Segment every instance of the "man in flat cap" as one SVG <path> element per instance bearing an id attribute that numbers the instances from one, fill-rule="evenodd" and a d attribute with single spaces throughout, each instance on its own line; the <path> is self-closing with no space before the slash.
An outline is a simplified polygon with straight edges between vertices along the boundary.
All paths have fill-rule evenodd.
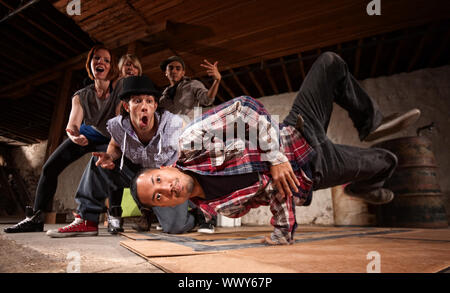
<path id="1" fill-rule="evenodd" d="M 213 104 L 216 94 L 217 94 L 221 79 L 221 75 L 217 67 L 218 63 L 217 61 L 213 64 L 206 60 L 200 65 L 206 69 L 209 76 L 213 78 L 213 83 L 209 90 L 204 86 L 202 82 L 190 78 L 185 75 L 185 64 L 182 58 L 178 56 L 172 56 L 161 62 L 160 67 L 164 73 L 170 84 L 163 92 L 160 101 L 160 106 L 175 114 L 186 115 L 192 120 L 194 116 L 194 107 L 209 106 Z"/>
<path id="2" fill-rule="evenodd" d="M 194 115 L 194 108 L 197 107 L 211 106 L 213 103 L 217 94 L 221 79 L 221 75 L 218 69 L 218 62 L 210 63 L 206 58 L 200 66 L 206 69 L 208 75 L 213 78 L 213 83 L 208 90 L 201 81 L 185 76 L 185 63 L 181 57 L 177 56 L 172 56 L 161 62 L 160 67 L 169 81 L 170 85 L 164 90 L 160 99 L 160 106 L 165 109 L 175 114 L 183 115 L 187 122 L 193 121 Z M 214 233 L 215 218 L 212 221 L 201 225 L 198 232 L 207 233 Z"/>

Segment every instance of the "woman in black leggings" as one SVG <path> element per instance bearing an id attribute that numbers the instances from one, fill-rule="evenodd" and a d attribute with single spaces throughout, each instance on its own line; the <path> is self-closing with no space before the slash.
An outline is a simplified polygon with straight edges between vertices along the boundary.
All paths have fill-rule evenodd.
<path id="1" fill-rule="evenodd" d="M 109 142 L 110 136 L 106 129 L 106 122 L 118 114 L 120 103 L 118 96 L 121 84 L 112 82 L 117 78 L 118 68 L 110 50 L 102 45 L 96 45 L 89 51 L 86 62 L 86 68 L 89 78 L 95 82 L 89 85 L 75 93 L 72 98 L 72 106 L 66 130 L 69 139 L 65 140 L 52 154 L 44 164 L 37 188 L 33 210 L 33 215 L 27 215 L 27 218 L 15 225 L 4 230 L 6 233 L 29 232 L 42 232 L 44 224 L 43 212 L 47 211 L 49 204 L 53 198 L 57 188 L 58 176 L 67 166 L 87 153 L 95 151 L 105 151 Z"/>

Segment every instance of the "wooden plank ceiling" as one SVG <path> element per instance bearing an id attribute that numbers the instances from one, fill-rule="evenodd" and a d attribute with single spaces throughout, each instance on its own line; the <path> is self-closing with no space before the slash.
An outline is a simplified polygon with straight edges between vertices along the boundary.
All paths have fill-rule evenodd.
<path id="1" fill-rule="evenodd" d="M 1 46 L 0 51 L 0 133 L 6 145 L 14 142 L 29 143 L 48 138 L 54 108 L 58 100 L 64 73 L 69 70 L 72 74 L 70 93 L 81 87 L 86 76 L 82 69 L 85 55 L 92 44 L 101 42 L 113 49 L 116 56 L 132 51 L 141 58 L 145 72 L 162 90 L 168 83 L 159 68 L 159 62 L 172 55 L 180 55 L 186 62 L 188 75 L 200 79 L 209 86 L 211 82 L 199 65 L 205 57 L 211 61 L 218 61 L 223 78 L 216 103 L 244 94 L 258 97 L 297 91 L 310 66 L 321 52 L 334 51 L 342 56 L 358 79 L 363 79 L 449 64 L 450 39 L 450 6 L 448 0 L 415 0 L 381 1 L 381 16 L 368 16 L 366 12 L 367 0 L 314 0 L 309 1 L 269 0 L 248 1 L 238 0 L 174 0 L 158 1 L 136 0 L 81 0 L 81 15 L 68 16 L 66 12 L 67 0 L 38 1 L 0 23 Z M 0 0 L 0 16 L 11 14 L 11 10 L 33 1 Z M 70 95 L 63 98 L 70 101 Z"/>

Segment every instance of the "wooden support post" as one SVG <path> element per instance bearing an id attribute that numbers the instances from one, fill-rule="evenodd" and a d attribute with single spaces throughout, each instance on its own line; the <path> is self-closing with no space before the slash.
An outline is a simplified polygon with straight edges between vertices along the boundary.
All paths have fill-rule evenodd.
<path id="1" fill-rule="evenodd" d="M 446 34 L 442 39 L 441 41 L 441 45 L 439 47 L 434 53 L 429 60 L 428 67 L 433 67 L 448 45 L 450 38 L 450 30 L 448 30 Z"/>
<path id="2" fill-rule="evenodd" d="M 301 53 L 298 53 L 299 62 L 301 77 L 302 75 L 302 81 L 304 80 L 306 75 L 305 72 L 304 65 Z"/>
<path id="3" fill-rule="evenodd" d="M 369 77 L 373 77 L 375 76 L 378 62 L 383 48 L 383 45 L 385 37 L 386 36 L 382 35 L 380 41 L 379 39 L 376 48 L 375 58 L 373 60 Z"/>
<path id="4" fill-rule="evenodd" d="M 233 70 L 233 69 L 230 68 L 229 70 L 233 77 L 236 82 L 241 89 L 244 94 L 248 96 L 250 96 L 249 92 L 248 91 L 245 87 L 240 81 Z"/>
<path id="5" fill-rule="evenodd" d="M 407 29 L 405 32 L 405 37 L 398 41 L 397 47 L 389 68 L 388 75 L 392 75 L 395 72 L 400 55 L 406 39 L 407 39 L 408 31 Z"/>
<path id="6" fill-rule="evenodd" d="M 59 90 L 55 103 L 49 132 L 45 160 L 45 162 L 48 158 L 59 145 L 62 141 L 63 136 L 63 132 L 66 124 L 66 113 L 69 107 L 71 100 L 69 96 L 70 94 L 72 79 L 72 70 L 68 70 L 64 72 L 61 80 L 61 84 Z M 46 215 L 45 223 L 50 224 L 58 223 L 65 220 L 65 215 L 52 212 Z M 47 205 L 47 209 L 52 209 L 53 201 L 52 199 Z"/>
<path id="7" fill-rule="evenodd" d="M 360 62 L 362 51 L 363 39 L 359 39 L 355 55 L 355 61 L 354 72 L 353 74 L 356 79 L 358 79 L 359 72 L 360 66 Z"/>
<path id="8" fill-rule="evenodd" d="M 423 35 L 415 52 L 415 53 L 408 66 L 407 72 L 411 72 L 414 67 L 417 61 L 421 55 L 426 42 L 431 38 L 431 36 L 436 29 L 437 28 L 437 24 L 436 22 L 431 25 L 428 28 L 427 32 Z"/>
<path id="9" fill-rule="evenodd" d="M 259 93 L 262 98 L 263 96 L 264 98 L 265 94 L 263 90 L 263 89 L 260 84 L 257 80 L 254 74 L 247 65 L 245 68 L 249 73 L 249 75 L 251 79 L 257 88 Z"/>
<path id="10" fill-rule="evenodd" d="M 70 94 L 72 79 L 72 70 L 67 70 L 63 75 L 61 83 L 54 107 L 48 138 L 47 148 L 45 158 L 46 161 L 48 158 L 59 145 L 61 143 L 63 136 L 63 132 L 66 124 L 66 114 L 70 104 L 71 100 L 69 96 Z"/>
<path id="11" fill-rule="evenodd" d="M 279 94 L 278 88 L 277 88 L 276 84 L 271 75 L 270 69 L 264 66 L 264 70 L 274 92 L 274 94 Z M 262 60 L 263 64 L 265 64 L 264 60 L 263 62 Z"/>
<path id="12" fill-rule="evenodd" d="M 132 54 L 141 59 L 143 54 L 143 47 L 140 41 L 134 41 L 128 45 L 127 52 L 128 54 Z"/>
<path id="13" fill-rule="evenodd" d="M 232 90 L 227 86 L 224 80 L 225 79 L 221 79 L 221 86 L 227 91 L 231 98 L 232 100 L 235 96 L 236 98 L 236 96 Z"/>
<path id="14" fill-rule="evenodd" d="M 287 71 L 284 60 L 281 56 L 279 59 L 282 66 L 283 74 L 284 76 L 288 87 L 288 91 L 291 92 L 293 91 L 292 88 L 288 73 L 287 72 Z"/>

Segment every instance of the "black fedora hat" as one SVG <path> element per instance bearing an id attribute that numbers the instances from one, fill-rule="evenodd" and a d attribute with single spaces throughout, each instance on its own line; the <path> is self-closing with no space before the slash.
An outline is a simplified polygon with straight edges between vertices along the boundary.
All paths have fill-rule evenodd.
<path id="1" fill-rule="evenodd" d="M 167 65 L 171 63 L 172 62 L 176 61 L 180 62 L 183 67 L 183 71 L 185 68 L 185 64 L 182 58 L 178 56 L 172 56 L 168 58 L 160 63 L 160 68 L 163 72 L 167 70 L 166 69 Z"/>
<path id="2" fill-rule="evenodd" d="M 122 100 L 127 100 L 130 96 L 135 95 L 139 95 L 143 94 L 152 95 L 158 100 L 161 95 L 160 91 L 156 89 L 152 81 L 146 76 L 144 75 L 140 76 L 131 76 L 123 79 L 123 88 L 118 97 Z"/>

